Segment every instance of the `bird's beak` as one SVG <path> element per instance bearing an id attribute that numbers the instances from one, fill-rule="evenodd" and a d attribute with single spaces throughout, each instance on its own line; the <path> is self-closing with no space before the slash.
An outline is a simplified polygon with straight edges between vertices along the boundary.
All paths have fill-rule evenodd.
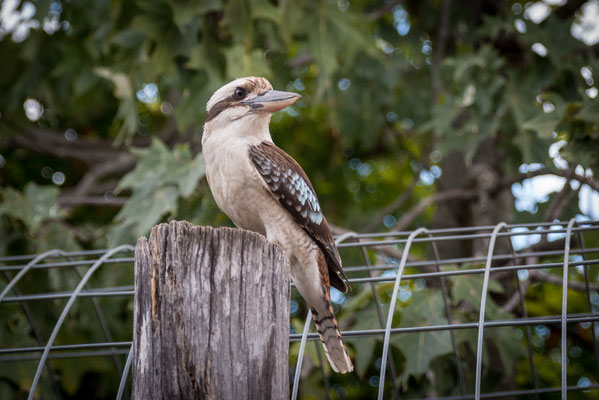
<path id="1" fill-rule="evenodd" d="M 249 107 L 254 111 L 260 111 L 273 112 L 278 111 L 293 104 L 301 95 L 292 92 L 288 92 L 273 90 L 271 90 L 250 100 L 245 101 L 241 103 L 251 106 Z"/>

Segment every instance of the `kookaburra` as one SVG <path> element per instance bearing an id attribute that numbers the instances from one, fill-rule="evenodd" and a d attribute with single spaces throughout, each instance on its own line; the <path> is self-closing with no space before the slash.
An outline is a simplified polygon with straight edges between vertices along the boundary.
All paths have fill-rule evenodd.
<path id="1" fill-rule="evenodd" d="M 345 293 L 347 288 L 339 254 L 311 183 L 302 168 L 294 159 L 273 143 L 269 130 L 269 125 L 272 113 L 293 104 L 301 95 L 274 90 L 266 78 L 248 77 L 232 81 L 216 91 L 207 103 L 207 115 L 203 130 L 202 144 L 206 165 L 206 176 L 214 198 L 220 208 L 238 227 L 260 233 L 278 244 L 286 253 L 290 261 L 291 275 L 295 285 L 311 309 L 314 321 L 328 359 L 334 371 L 344 373 L 354 370 L 353 366 L 342 339 L 330 300 L 330 285 Z"/>

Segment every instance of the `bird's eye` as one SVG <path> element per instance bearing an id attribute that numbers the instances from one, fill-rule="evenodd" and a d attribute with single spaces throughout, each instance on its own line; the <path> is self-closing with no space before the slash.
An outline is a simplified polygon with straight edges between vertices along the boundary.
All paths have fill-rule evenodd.
<path id="1" fill-rule="evenodd" d="M 244 98 L 245 98 L 246 94 L 247 94 L 245 89 L 241 87 L 237 87 L 239 88 L 236 88 L 234 93 L 233 96 L 236 100 L 240 100 Z"/>

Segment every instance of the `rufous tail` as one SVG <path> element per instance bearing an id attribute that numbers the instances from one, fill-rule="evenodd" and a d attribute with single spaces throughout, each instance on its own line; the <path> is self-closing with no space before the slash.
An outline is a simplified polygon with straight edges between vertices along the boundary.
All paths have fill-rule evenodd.
<path id="1" fill-rule="evenodd" d="M 323 345 L 326 356 L 334 372 L 345 373 L 353 371 L 353 365 L 344 344 L 330 301 L 326 301 L 326 306 L 318 310 L 311 308 L 312 313 L 315 325 Z"/>

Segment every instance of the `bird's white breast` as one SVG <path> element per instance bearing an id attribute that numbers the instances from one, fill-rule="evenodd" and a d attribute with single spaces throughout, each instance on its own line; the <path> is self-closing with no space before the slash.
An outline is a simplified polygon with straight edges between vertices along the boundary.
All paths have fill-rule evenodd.
<path id="1" fill-rule="evenodd" d="M 209 183 L 214 198 L 220 209 L 229 216 L 236 225 L 242 228 L 265 234 L 265 228 L 258 212 L 259 205 L 272 200 L 264 188 L 249 158 L 248 150 L 253 138 L 224 138 L 210 138 L 203 144 L 203 151 L 206 162 L 206 170 Z"/>

